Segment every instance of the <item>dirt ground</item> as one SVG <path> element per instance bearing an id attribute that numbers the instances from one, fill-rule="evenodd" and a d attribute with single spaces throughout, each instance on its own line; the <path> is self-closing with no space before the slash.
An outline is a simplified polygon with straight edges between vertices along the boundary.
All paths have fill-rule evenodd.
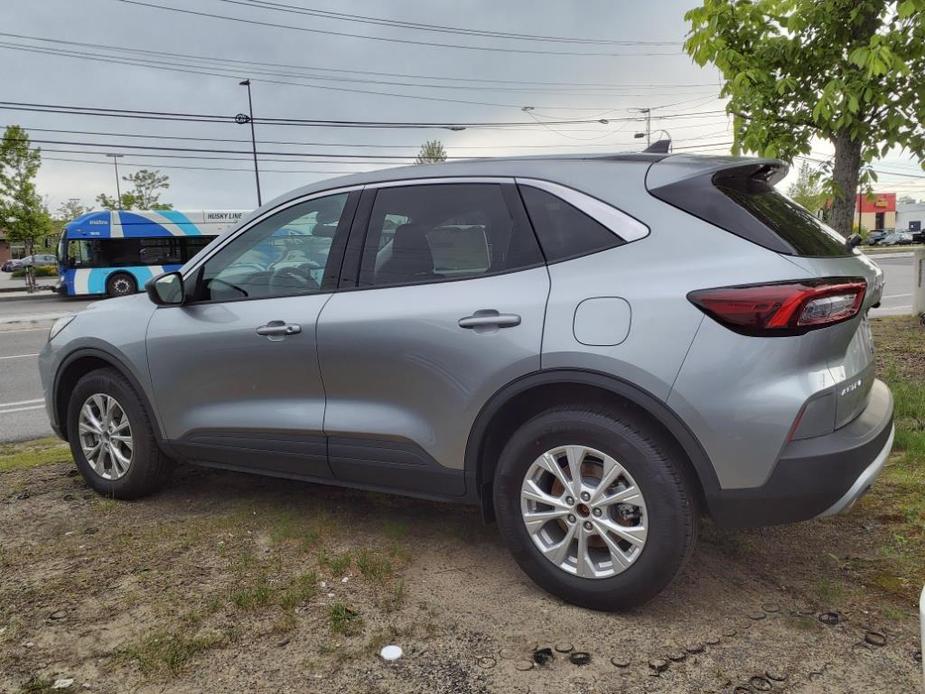
<path id="1" fill-rule="evenodd" d="M 133 503 L 114 502 L 91 493 L 68 461 L 0 472 L 0 691 L 46 691 L 59 679 L 74 679 L 70 691 L 123 692 L 555 692 L 913 692 L 921 683 L 915 606 L 911 599 L 864 586 L 855 567 L 879 560 L 880 524 L 863 513 L 788 527 L 749 531 L 721 531 L 707 523 L 688 568 L 662 596 L 631 615 L 596 613 L 566 605 L 535 588 L 509 558 L 493 526 L 484 526 L 476 509 L 186 467 L 177 468 L 172 484 L 156 497 Z M 376 655 L 386 642 L 401 645 L 406 655 L 392 665 Z M 41 454 L 67 461 L 67 449 L 47 442 Z M 553 649 L 553 659 L 545 665 L 532 664 L 536 647 Z M 572 664 L 569 651 L 589 652 L 590 664 Z M 826 625 L 818 615 L 837 612 L 838 624 Z"/>

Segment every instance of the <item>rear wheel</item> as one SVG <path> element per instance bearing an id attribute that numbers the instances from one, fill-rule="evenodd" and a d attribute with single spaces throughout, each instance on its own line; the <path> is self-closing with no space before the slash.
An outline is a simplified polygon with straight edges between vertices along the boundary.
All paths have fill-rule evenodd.
<path id="1" fill-rule="evenodd" d="M 696 542 L 697 518 L 693 493 L 668 441 L 631 411 L 606 411 L 567 407 L 544 412 L 525 423 L 515 432 L 501 454 L 494 481 L 494 503 L 501 533 L 519 565 L 539 586 L 569 602 L 594 609 L 623 610 L 645 603 L 668 585 L 682 567 Z"/>
<path id="2" fill-rule="evenodd" d="M 136 293 L 137 291 L 137 283 L 134 277 L 126 273 L 115 273 L 108 278 L 106 284 L 106 292 L 108 296 L 113 297 L 123 296 Z"/>
<path id="3" fill-rule="evenodd" d="M 139 396 L 125 378 L 114 369 L 100 369 L 87 374 L 80 379 L 72 391 L 67 414 L 67 432 L 71 450 L 79 471 L 90 486 L 98 492 L 115 498 L 130 499 L 147 495 L 159 489 L 169 476 L 171 462 L 159 449 L 151 422 Z"/>

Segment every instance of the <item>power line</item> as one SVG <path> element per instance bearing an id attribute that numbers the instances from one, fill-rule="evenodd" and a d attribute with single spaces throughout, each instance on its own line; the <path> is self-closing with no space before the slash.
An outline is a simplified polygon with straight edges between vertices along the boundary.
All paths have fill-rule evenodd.
<path id="1" fill-rule="evenodd" d="M 247 139 L 202 137 L 118 132 L 57 129 L 20 126 L 31 132 L 118 137 L 151 139 L 159 141 L 168 140 L 184 141 L 236 143 L 246 144 L 251 141 Z M 258 140 L 258 144 L 300 146 L 377 149 L 419 149 L 421 143 L 394 144 L 327 142 L 280 140 Z M 460 145 L 448 144 L 446 146 L 454 150 L 545 149 L 584 147 L 609 147 L 620 146 L 625 143 L 602 142 L 583 144 L 559 143 L 553 144 Z M 726 135 L 728 131 L 724 130 L 700 136 L 706 138 Z M 693 127 L 703 127 L 701 124 Z M 628 145 L 637 143 L 626 143 Z"/>
<path id="2" fill-rule="evenodd" d="M 433 42 L 349 33 L 276 23 L 218 14 L 163 5 L 137 0 L 113 0 L 125 4 L 178 13 L 277 29 L 284 29 L 326 35 L 411 45 L 479 51 L 542 55 L 601 57 L 644 57 L 666 55 L 686 55 L 682 52 L 632 53 L 557 51 L 519 48 L 505 48 L 489 46 L 476 46 L 438 42 Z"/>
<path id="3" fill-rule="evenodd" d="M 222 2 L 249 7 L 256 7 L 278 11 L 330 19 L 398 28 L 414 29 L 424 31 L 516 40 L 599 45 L 636 46 L 653 46 L 681 45 L 674 41 L 646 41 L 599 39 L 550 35 L 541 35 L 457 27 L 375 17 L 310 8 L 265 0 L 250 0 L 246 3 L 239 0 L 216 0 Z"/>
<path id="4" fill-rule="evenodd" d="M 266 125 L 299 126 L 316 127 L 405 129 L 433 128 L 456 130 L 463 129 L 500 128 L 529 126 L 607 123 L 640 120 L 634 117 L 623 117 L 604 119 L 566 119 L 543 121 L 415 121 L 355 121 L 328 119 L 314 119 L 259 117 L 254 122 Z M 219 114 L 202 114 L 108 108 L 6 101 L 0 101 L 0 110 L 17 110 L 80 115 L 204 122 L 234 123 L 233 117 Z M 688 113 L 664 114 L 660 119 L 683 119 L 725 113 L 722 109 Z"/>
<path id="5" fill-rule="evenodd" d="M 618 88 L 646 89 L 651 88 L 685 88 L 718 87 L 713 83 L 695 83 L 689 82 L 667 83 L 617 83 L 595 82 L 558 82 L 527 80 L 514 80 L 400 73 L 315 66 L 245 60 L 225 57 L 215 57 L 114 45 L 107 43 L 106 49 L 146 55 L 156 55 L 169 58 L 184 58 L 193 60 L 217 62 L 224 64 L 233 63 L 241 65 L 248 69 L 254 66 L 263 67 L 366 75 L 449 82 L 480 83 L 507 85 L 528 85 L 552 87 L 564 87 L 570 90 L 598 88 L 604 90 L 614 90 Z M 96 51 L 100 50 L 100 44 L 6 32 L 0 32 L 0 36 L 63 45 L 78 46 Z"/>
<path id="6" fill-rule="evenodd" d="M 207 167 L 183 165 L 175 165 L 159 164 L 158 169 L 196 170 L 216 172 L 217 171 L 242 172 L 250 174 L 253 172 L 252 168 L 218 167 Z M 319 170 L 286 170 L 262 169 L 261 173 L 313 174 L 346 175 L 352 173 L 361 173 L 362 171 L 351 172 L 347 171 Z M 86 160 L 57 157 L 43 157 L 52 161 L 109 166 L 108 162 Z M 125 167 L 145 168 L 152 165 L 141 163 L 134 163 L 122 161 L 119 165 Z"/>
<path id="7" fill-rule="evenodd" d="M 523 105 L 519 103 L 508 103 L 404 93 L 328 85 L 305 80 L 317 80 L 341 84 L 345 82 L 400 85 L 418 89 L 465 89 L 448 85 L 427 85 L 393 82 L 378 80 L 342 78 L 319 75 L 305 75 L 280 73 L 252 67 L 247 72 L 260 78 L 260 83 L 322 90 L 436 102 L 521 109 Z M 242 72 L 231 67 L 208 65 L 194 65 L 163 60 L 144 59 L 103 53 L 98 50 L 93 53 L 84 53 L 76 50 L 6 43 L 0 43 L 0 48 L 11 50 L 111 64 L 116 64 L 157 70 L 234 79 L 241 79 Z M 587 111 L 616 110 L 606 106 L 566 106 L 544 105 L 544 109 L 555 110 Z M 648 98 L 660 95 L 657 93 L 641 94 L 621 94 L 622 97 L 641 96 Z M 586 95 L 579 92 L 565 94 L 573 97 Z M 299 82 L 279 78 L 280 76 L 303 80 Z M 511 91 L 498 88 L 486 88 L 498 91 Z"/>

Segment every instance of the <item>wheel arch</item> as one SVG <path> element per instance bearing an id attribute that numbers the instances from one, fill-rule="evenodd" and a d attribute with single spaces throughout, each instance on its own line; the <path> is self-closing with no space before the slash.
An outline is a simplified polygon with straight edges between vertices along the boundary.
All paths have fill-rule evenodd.
<path id="1" fill-rule="evenodd" d="M 492 396 L 479 412 L 470 431 L 464 461 L 467 491 L 480 503 L 485 520 L 493 519 L 491 485 L 498 456 L 510 432 L 526 420 L 551 406 L 565 402 L 585 403 L 589 402 L 630 408 L 664 433 L 676 449 L 694 486 L 702 508 L 706 510 L 708 501 L 720 488 L 714 468 L 701 444 L 686 425 L 668 405 L 647 391 L 632 383 L 605 373 L 580 369 L 557 369 L 531 373 L 507 384 Z"/>
<path id="2" fill-rule="evenodd" d="M 141 404 L 154 424 L 154 430 L 160 444 L 164 444 L 164 438 L 157 418 L 146 393 L 140 382 L 123 360 L 107 351 L 98 348 L 86 347 L 74 351 L 61 362 L 56 372 L 53 384 L 53 398 L 55 419 L 63 439 L 67 439 L 67 418 L 68 398 L 79 379 L 89 372 L 103 368 L 113 368 L 127 380 L 139 397 Z"/>

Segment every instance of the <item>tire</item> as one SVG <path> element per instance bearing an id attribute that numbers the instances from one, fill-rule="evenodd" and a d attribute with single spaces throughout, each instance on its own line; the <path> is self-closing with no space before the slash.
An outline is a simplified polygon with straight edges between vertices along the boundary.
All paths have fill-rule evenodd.
<path id="1" fill-rule="evenodd" d="M 67 429 L 70 448 L 78 469 L 88 484 L 100 494 L 117 499 L 133 499 L 149 495 L 160 489 L 167 480 L 173 465 L 171 460 L 163 454 L 158 446 L 151 420 L 139 395 L 127 380 L 116 369 L 104 368 L 87 373 L 78 381 L 71 394 L 67 410 Z M 88 459 L 83 446 L 101 438 L 94 434 L 81 434 L 80 429 L 82 410 L 91 397 L 96 399 L 95 412 L 101 413 L 107 398 L 114 399 L 116 406 L 112 410 L 112 431 L 127 420 L 128 426 L 119 430 L 110 440 L 119 447 L 123 455 L 129 450 L 124 442 L 116 442 L 114 438 L 130 436 L 132 444 L 128 464 L 117 466 L 111 454 L 104 453 L 102 458 L 94 455 L 95 465 Z M 97 416 L 97 421 L 105 421 L 103 417 Z M 122 417 L 117 413 L 121 409 Z"/>
<path id="2" fill-rule="evenodd" d="M 107 296 L 112 297 L 126 296 L 137 292 L 137 283 L 133 275 L 122 272 L 112 274 L 106 281 L 106 292 Z"/>
<path id="3" fill-rule="evenodd" d="M 595 610 L 622 611 L 642 605 L 663 590 L 681 570 L 695 546 L 699 520 L 693 487 L 677 458 L 676 445 L 630 410 L 586 408 L 579 405 L 551 409 L 532 418 L 515 431 L 499 457 L 493 484 L 493 500 L 501 535 L 521 569 L 539 586 L 567 602 Z M 568 465 L 560 461 L 567 457 L 562 451 L 565 446 L 585 447 L 580 477 L 587 479 L 585 469 L 597 470 L 598 453 L 611 457 L 626 474 L 609 491 L 635 486 L 642 494 L 643 505 L 617 504 L 593 508 L 579 502 L 568 517 L 545 522 L 540 533 L 530 534 L 522 510 L 535 502 L 522 500 L 521 491 L 528 473 L 553 496 L 569 489 L 558 483 L 556 477 L 533 465 L 545 452 L 558 451 L 560 467 L 568 476 Z M 609 544 L 599 533 L 587 540 L 589 548 L 585 555 L 598 557 L 602 563 L 583 563 L 584 576 L 579 575 L 578 540 L 568 539 L 573 519 L 588 529 L 586 537 L 601 527 L 596 522 L 607 521 L 611 524 L 644 526 L 647 531 L 641 548 L 629 543 L 621 536 L 605 531 Z M 575 553 L 574 568 L 554 563 L 538 548 L 540 542 L 554 555 L 553 545 L 572 543 L 568 559 Z M 618 570 L 611 545 L 625 547 L 631 558 L 626 568 Z M 554 506 L 532 506 L 532 510 L 556 510 Z M 608 463 L 603 461 L 599 469 L 606 470 Z"/>

